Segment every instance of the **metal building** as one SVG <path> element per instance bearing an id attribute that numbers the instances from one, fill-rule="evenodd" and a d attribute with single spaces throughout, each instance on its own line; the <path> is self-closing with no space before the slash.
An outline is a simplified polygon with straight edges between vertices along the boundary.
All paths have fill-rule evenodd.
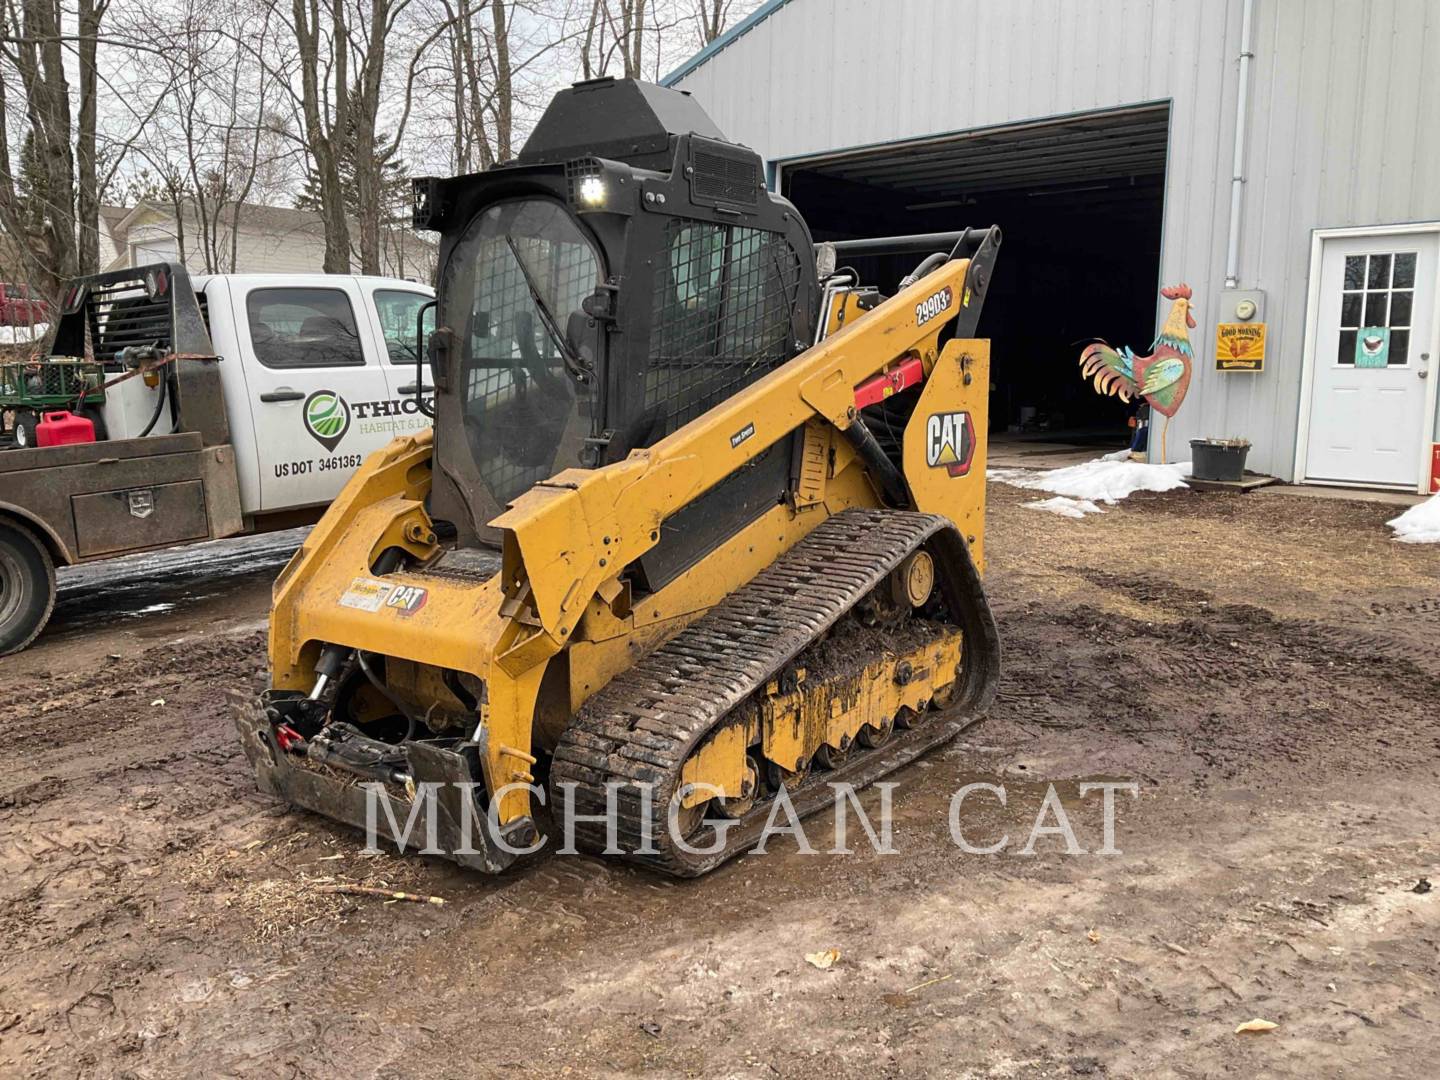
<path id="1" fill-rule="evenodd" d="M 1195 300 L 1193 382 L 1167 436 L 1171 460 L 1185 460 L 1190 437 L 1246 437 L 1253 443 L 1249 467 L 1290 480 L 1428 491 L 1440 464 L 1435 395 L 1440 381 L 1440 76 L 1440 3 L 1435 0 L 772 0 L 665 80 L 695 95 L 729 137 L 755 147 L 768 160 L 770 181 L 799 205 L 819 239 L 999 223 L 1006 238 L 982 328 L 995 342 L 994 424 L 1080 433 L 1124 424 L 1124 407 L 1094 395 L 1078 374 L 1075 341 L 1098 336 L 1144 353 L 1168 307 L 1158 286 L 1188 282 Z M 867 276 L 904 273 L 899 262 L 862 267 Z"/>

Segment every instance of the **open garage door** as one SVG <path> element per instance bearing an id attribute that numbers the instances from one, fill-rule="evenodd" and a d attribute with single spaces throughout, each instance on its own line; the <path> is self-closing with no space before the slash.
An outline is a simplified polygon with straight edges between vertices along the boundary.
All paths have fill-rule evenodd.
<path id="1" fill-rule="evenodd" d="M 797 205 L 819 241 L 927 232 L 999 224 L 1005 236 L 980 326 L 993 339 L 991 429 L 1047 441 L 1121 445 L 1132 408 L 1095 394 L 1078 373 L 1079 342 L 1096 337 L 1144 351 L 1155 333 L 1169 111 L 1164 103 L 841 152 L 781 163 L 780 190 Z M 847 258 L 866 280 L 889 292 L 920 258 L 910 254 Z"/>

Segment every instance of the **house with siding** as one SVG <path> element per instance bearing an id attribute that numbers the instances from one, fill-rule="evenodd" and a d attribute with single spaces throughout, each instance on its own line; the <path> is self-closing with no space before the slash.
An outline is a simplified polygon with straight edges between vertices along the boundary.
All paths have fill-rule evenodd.
<path id="1" fill-rule="evenodd" d="M 1123 427 L 1125 406 L 1096 394 L 1077 369 L 1078 344 L 1096 336 L 1145 354 L 1169 307 L 1159 288 L 1186 283 L 1193 294 L 1192 383 L 1167 435 L 1171 460 L 1185 460 L 1192 437 L 1242 437 L 1251 441 L 1250 467 L 1296 482 L 1425 492 L 1440 483 L 1437 386 L 1440 382 L 1440 77 L 1440 6 L 1429 0 L 903 0 L 772 0 L 663 80 L 694 95 L 728 137 L 754 147 L 767 162 L 769 183 L 796 203 L 819 240 L 1000 225 L 1005 237 L 980 329 L 993 340 L 992 427 L 1075 439 Z M 864 277 L 892 286 L 911 267 L 898 257 L 878 257 L 859 267 Z"/>
<path id="2" fill-rule="evenodd" d="M 141 201 L 131 208 L 103 207 L 101 213 L 101 261 L 103 270 L 118 269 L 158 261 L 181 261 L 191 272 L 278 273 L 321 272 L 324 256 L 324 230 L 319 215 L 310 211 L 250 204 L 230 204 L 203 212 L 194 203 L 183 203 L 178 214 L 175 205 L 158 201 Z M 382 232 L 382 274 L 430 283 L 433 278 L 436 256 L 434 244 L 405 229 L 391 228 Z M 358 254 L 351 262 L 358 270 Z"/>

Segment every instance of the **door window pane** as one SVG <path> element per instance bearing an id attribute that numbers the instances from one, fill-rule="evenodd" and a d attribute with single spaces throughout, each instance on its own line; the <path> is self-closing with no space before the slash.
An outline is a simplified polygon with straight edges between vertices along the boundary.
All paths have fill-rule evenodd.
<path id="1" fill-rule="evenodd" d="M 1353 329 L 1340 331 L 1337 359 L 1338 363 L 1344 365 L 1354 365 L 1357 331 Z"/>
<path id="2" fill-rule="evenodd" d="M 1414 292 L 1418 253 L 1412 251 L 1345 256 L 1344 282 L 1340 297 L 1340 312 L 1336 364 L 1353 366 L 1357 331 L 1369 328 L 1390 328 L 1386 366 L 1408 366 L 1409 342 L 1412 331 Z"/>
<path id="3" fill-rule="evenodd" d="M 1359 289 L 1364 287 L 1365 279 L 1365 270 L 1366 256 L 1347 256 L 1345 260 L 1344 287 L 1348 289 Z"/>
<path id="4" fill-rule="evenodd" d="M 1393 288 L 1413 288 L 1414 284 L 1417 254 L 1413 252 L 1404 252 L 1395 254 L 1394 263 L 1394 273 Z"/>
<path id="5" fill-rule="evenodd" d="M 422 294 L 399 290 L 378 290 L 373 294 L 376 309 L 380 319 L 389 362 L 398 365 L 414 366 L 417 362 L 417 316 L 422 306 L 430 302 L 430 298 Z M 434 306 L 425 314 L 425 332 L 427 337 L 434 327 Z"/>
<path id="6" fill-rule="evenodd" d="M 363 366 L 365 361 L 353 308 L 349 296 L 341 290 L 320 288 L 272 288 L 254 290 L 247 296 L 247 311 L 252 344 L 257 357 L 264 366 L 280 369 L 349 366 Z"/>
<path id="7" fill-rule="evenodd" d="M 1379 289 L 1387 288 L 1390 283 L 1391 255 L 1386 254 L 1382 255 L 1373 255 L 1369 256 L 1368 277 L 1368 288 Z"/>
<path id="8" fill-rule="evenodd" d="M 1391 333 L 1388 360 L 1388 366 L 1403 366 L 1408 364 L 1408 345 L 1411 331 L 1407 329 L 1392 329 Z"/>

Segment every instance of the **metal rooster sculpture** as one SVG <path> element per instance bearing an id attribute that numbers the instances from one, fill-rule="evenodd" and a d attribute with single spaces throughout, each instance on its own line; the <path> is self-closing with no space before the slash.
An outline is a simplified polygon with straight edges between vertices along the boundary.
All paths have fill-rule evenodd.
<path id="1" fill-rule="evenodd" d="M 1079 359 L 1082 375 L 1092 379 L 1097 393 L 1117 396 L 1126 403 L 1137 397 L 1143 397 L 1153 409 L 1167 418 L 1161 437 L 1161 464 L 1166 462 L 1165 431 L 1184 399 L 1190 382 L 1193 348 L 1187 332 L 1197 325 L 1191 313 L 1192 295 L 1190 287 L 1184 283 L 1161 289 L 1161 295 L 1173 302 L 1148 356 L 1136 356 L 1128 346 L 1118 352 L 1099 339 L 1085 348 Z"/>

